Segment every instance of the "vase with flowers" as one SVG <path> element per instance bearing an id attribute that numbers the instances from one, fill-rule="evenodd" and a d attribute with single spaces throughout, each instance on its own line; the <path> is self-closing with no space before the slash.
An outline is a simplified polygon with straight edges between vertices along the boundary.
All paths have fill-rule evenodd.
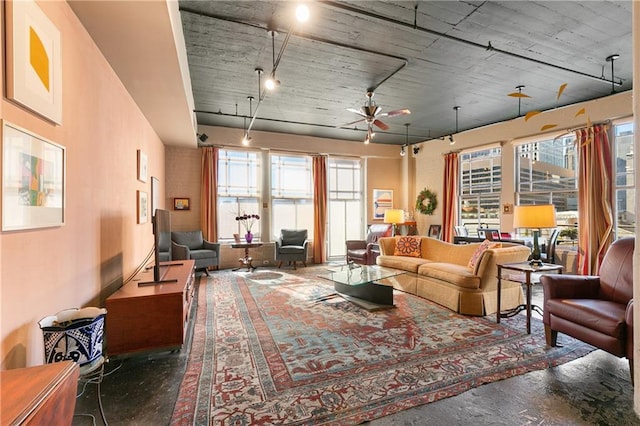
<path id="1" fill-rule="evenodd" d="M 251 243 L 253 239 L 252 228 L 255 222 L 261 218 L 258 214 L 245 214 L 247 213 L 235 217 L 235 219 L 241 223 L 245 229 L 246 233 L 245 235 L 245 239 L 247 243 Z"/>

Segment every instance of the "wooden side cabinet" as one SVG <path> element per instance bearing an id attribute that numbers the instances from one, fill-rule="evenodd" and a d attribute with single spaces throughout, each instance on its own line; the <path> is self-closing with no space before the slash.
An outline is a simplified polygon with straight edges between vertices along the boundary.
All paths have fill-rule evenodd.
<path id="1" fill-rule="evenodd" d="M 191 305 L 195 292 L 195 260 L 185 260 L 177 262 L 162 262 L 160 280 L 176 280 L 174 282 L 146 285 L 138 284 L 154 280 L 152 270 L 144 272 L 107 298 L 106 303 L 107 314 L 106 319 L 106 351 L 109 356 L 153 350 L 180 348 L 186 339 Z"/>
<path id="2" fill-rule="evenodd" d="M 8 370 L 0 372 L 0 424 L 5 425 L 71 425 L 74 413 L 79 372 L 78 364 L 71 361 L 63 361 L 61 362 L 32 367 Z"/>

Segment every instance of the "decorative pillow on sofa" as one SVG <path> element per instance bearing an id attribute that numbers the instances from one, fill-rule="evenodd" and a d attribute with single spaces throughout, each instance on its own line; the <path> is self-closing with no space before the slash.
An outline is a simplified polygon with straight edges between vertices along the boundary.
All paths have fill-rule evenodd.
<path id="1" fill-rule="evenodd" d="M 421 236 L 403 236 L 396 239 L 396 243 L 394 251 L 394 256 L 400 256 L 421 257 Z"/>
<path id="2" fill-rule="evenodd" d="M 473 255 L 471 257 L 468 263 L 467 267 L 474 270 L 480 261 L 483 254 L 487 249 L 500 248 L 502 247 L 502 244 L 498 242 L 493 242 L 488 240 L 484 240 L 477 248 Z"/>

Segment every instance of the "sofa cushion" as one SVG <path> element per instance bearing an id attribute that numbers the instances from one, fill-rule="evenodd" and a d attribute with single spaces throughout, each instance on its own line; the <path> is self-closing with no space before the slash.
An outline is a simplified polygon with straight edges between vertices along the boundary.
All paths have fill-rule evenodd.
<path id="1" fill-rule="evenodd" d="M 462 288 L 473 289 L 479 289 L 481 281 L 479 276 L 475 275 L 472 270 L 464 266 L 450 263 L 430 262 L 430 263 L 423 265 L 418 268 L 418 274 L 447 282 Z"/>
<path id="2" fill-rule="evenodd" d="M 404 270 L 410 272 L 416 273 L 419 267 L 424 264 L 429 262 L 429 260 L 422 258 L 411 257 L 405 256 L 393 256 L 388 255 L 377 257 L 376 264 L 385 267 Z"/>
<path id="3" fill-rule="evenodd" d="M 482 256 L 487 249 L 492 248 L 501 248 L 503 244 L 494 242 L 488 240 L 484 240 L 476 249 L 476 250 L 471 257 L 468 262 L 467 267 L 471 269 L 471 270 L 475 270 L 476 267 L 479 263 Z"/>
<path id="4" fill-rule="evenodd" d="M 394 252 L 394 256 L 400 256 L 421 257 L 421 236 L 404 236 L 396 239 L 396 242 Z"/>

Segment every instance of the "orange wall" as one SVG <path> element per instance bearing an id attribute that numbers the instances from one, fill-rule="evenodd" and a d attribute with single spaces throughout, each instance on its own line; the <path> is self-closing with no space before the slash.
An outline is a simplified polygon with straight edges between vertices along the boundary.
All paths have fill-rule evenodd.
<path id="1" fill-rule="evenodd" d="M 0 368 L 4 369 L 43 364 L 42 334 L 37 324 L 40 319 L 66 308 L 99 305 L 144 259 L 153 246 L 151 223 L 136 225 L 136 190 L 146 191 L 150 195 L 150 179 L 145 183 L 138 181 L 136 173 L 136 151 L 141 148 L 149 158 L 149 175 L 160 179 L 160 192 L 164 194 L 165 169 L 164 146 L 66 2 L 38 2 L 39 6 L 61 32 L 63 83 L 63 125 L 55 125 L 7 99 L 5 91 L 0 107 L 0 117 L 67 148 L 65 225 L 53 228 L 0 233 L 0 276 L 1 324 Z"/>

